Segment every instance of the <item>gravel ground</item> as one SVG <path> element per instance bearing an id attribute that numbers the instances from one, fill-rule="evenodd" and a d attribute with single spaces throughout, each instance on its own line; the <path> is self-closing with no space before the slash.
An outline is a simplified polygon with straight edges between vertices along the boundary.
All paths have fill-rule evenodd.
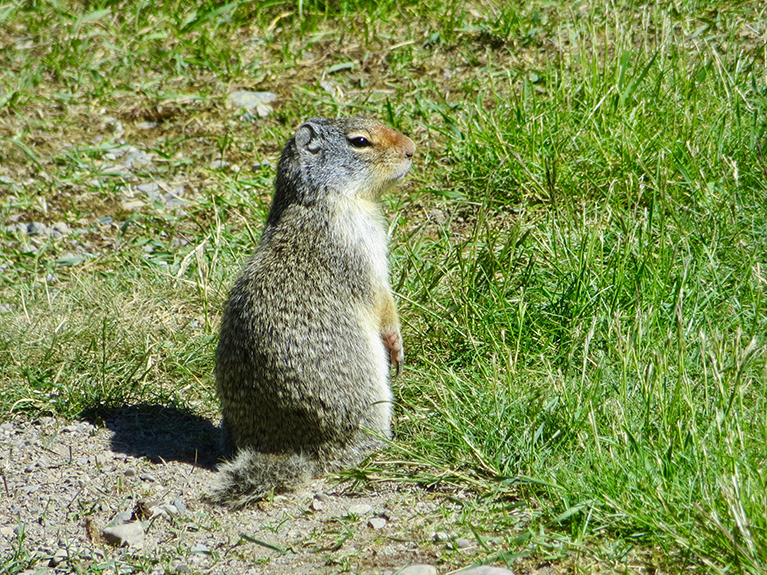
<path id="1" fill-rule="evenodd" d="M 273 574 L 358 572 L 379 574 L 394 573 L 410 564 L 432 564 L 444 573 L 461 564 L 468 565 L 478 549 L 476 541 L 455 530 L 461 512 L 460 493 L 442 494 L 389 482 L 358 487 L 319 479 L 302 492 L 277 496 L 250 509 L 234 512 L 202 502 L 201 497 L 214 479 L 219 433 L 214 423 L 170 408 L 126 407 L 104 420 L 67 422 L 53 417 L 0 424 L 0 461 L 4 484 L 0 488 L 0 557 L 7 558 L 30 556 L 22 574 L 63 572 L 124 573 L 208 573 L 215 574 L 266 573 Z"/>

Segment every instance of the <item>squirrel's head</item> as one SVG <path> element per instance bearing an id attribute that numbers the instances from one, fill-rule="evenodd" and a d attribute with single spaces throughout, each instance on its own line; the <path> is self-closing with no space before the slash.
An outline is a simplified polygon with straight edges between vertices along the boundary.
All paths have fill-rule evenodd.
<path id="1" fill-rule="evenodd" d="M 271 211 L 280 211 L 289 204 L 298 203 L 309 205 L 335 196 L 373 200 L 407 173 L 411 167 L 415 146 L 411 139 L 376 121 L 365 118 L 339 118 L 333 119 L 313 118 L 302 124 L 283 150 L 279 164 L 275 196 Z"/>

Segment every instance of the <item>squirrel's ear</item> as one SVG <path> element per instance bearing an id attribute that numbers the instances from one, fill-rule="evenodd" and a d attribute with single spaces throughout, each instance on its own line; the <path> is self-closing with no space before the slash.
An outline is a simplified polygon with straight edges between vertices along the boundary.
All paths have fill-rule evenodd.
<path id="1" fill-rule="evenodd" d="M 295 143 L 298 149 L 301 150 L 305 149 L 314 154 L 318 153 L 321 148 L 319 138 L 317 138 L 315 127 L 310 123 L 305 123 L 299 127 L 295 135 Z"/>

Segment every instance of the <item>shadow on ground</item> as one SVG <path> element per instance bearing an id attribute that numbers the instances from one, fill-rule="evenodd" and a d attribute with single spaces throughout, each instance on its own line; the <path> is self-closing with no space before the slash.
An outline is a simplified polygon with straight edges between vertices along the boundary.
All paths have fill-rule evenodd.
<path id="1" fill-rule="evenodd" d="M 224 454 L 220 427 L 208 420 L 186 409 L 153 404 L 136 404 L 110 408 L 90 408 L 83 411 L 79 416 L 95 425 L 103 426 L 111 430 L 114 434 L 111 440 L 111 447 L 113 451 L 137 457 L 144 457 L 155 463 L 166 461 L 178 461 L 212 469 Z"/>

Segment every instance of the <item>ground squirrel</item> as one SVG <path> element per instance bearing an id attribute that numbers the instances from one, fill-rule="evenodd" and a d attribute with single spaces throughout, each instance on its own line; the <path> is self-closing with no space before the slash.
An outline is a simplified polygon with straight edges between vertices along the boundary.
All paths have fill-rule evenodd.
<path id="1" fill-rule="evenodd" d="M 375 436 L 390 437 L 391 397 L 389 370 L 399 371 L 404 358 L 399 321 L 389 282 L 387 228 L 377 198 L 410 170 L 415 147 L 411 139 L 369 118 L 313 119 L 302 124 L 285 146 L 278 167 L 275 193 L 260 242 L 232 288 L 222 321 L 215 373 L 228 449 L 234 451 L 234 459 L 220 467 L 219 480 L 208 499 L 234 507 L 242 507 L 272 492 L 294 490 L 320 473 L 355 465 L 379 444 Z"/>

